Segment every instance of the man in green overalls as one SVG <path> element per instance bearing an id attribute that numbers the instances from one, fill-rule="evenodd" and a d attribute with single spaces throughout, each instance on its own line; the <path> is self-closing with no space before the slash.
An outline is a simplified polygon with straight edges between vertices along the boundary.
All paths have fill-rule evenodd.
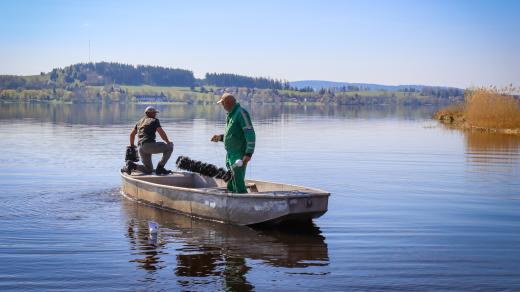
<path id="1" fill-rule="evenodd" d="M 236 100 L 233 95 L 225 92 L 217 103 L 221 103 L 224 109 L 228 112 L 226 122 L 225 133 L 222 135 L 214 135 L 210 141 L 216 142 L 223 141 L 227 152 L 226 159 L 226 166 L 232 170 L 234 175 L 233 179 L 228 182 L 227 187 L 228 191 L 236 193 L 247 193 L 247 189 L 244 181 L 247 163 L 251 160 L 255 147 L 256 136 L 251 121 L 249 113 L 244 109 L 240 105 Z M 235 166 L 236 160 L 243 160 L 243 166 Z"/>

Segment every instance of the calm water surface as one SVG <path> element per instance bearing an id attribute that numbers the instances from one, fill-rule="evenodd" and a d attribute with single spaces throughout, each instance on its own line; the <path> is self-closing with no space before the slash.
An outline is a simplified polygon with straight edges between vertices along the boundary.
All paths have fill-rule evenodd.
<path id="1" fill-rule="evenodd" d="M 0 104 L 0 262 L 0 290 L 151 290 L 155 291 L 192 290 L 356 290 L 520 290 L 520 137 L 461 132 L 444 129 L 429 119 L 435 108 L 350 107 L 296 107 L 254 106 L 251 111 L 258 139 L 256 152 L 248 170 L 249 177 L 310 186 L 330 191 L 329 211 L 310 227 L 299 229 L 254 229 L 207 222 L 139 205 L 121 196 L 119 173 L 130 128 L 140 116 L 144 105 L 82 105 Z M 222 132 L 225 115 L 217 106 L 160 106 L 163 127 L 176 143 L 173 159 L 182 154 L 222 166 L 225 154 L 222 146 L 207 142 L 212 134 Z M 149 237 L 146 224 L 152 220 L 160 224 L 158 238 Z"/>

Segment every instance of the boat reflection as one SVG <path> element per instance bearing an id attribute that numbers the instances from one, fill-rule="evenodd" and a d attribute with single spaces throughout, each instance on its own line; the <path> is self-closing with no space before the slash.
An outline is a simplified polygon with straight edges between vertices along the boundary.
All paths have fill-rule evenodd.
<path id="1" fill-rule="evenodd" d="M 187 288 L 200 283 L 201 277 L 207 277 L 209 281 L 223 283 L 225 289 L 249 291 L 254 288 L 245 277 L 252 268 L 251 261 L 257 261 L 274 267 L 306 269 L 306 273 L 313 274 L 313 269 L 328 266 L 329 262 L 327 245 L 318 227 L 311 225 L 296 228 L 292 226 L 283 226 L 275 228 L 266 226 L 251 228 L 201 220 L 147 206 L 128 200 L 123 200 L 122 205 L 128 221 L 128 237 L 133 251 L 132 256 L 137 258 L 131 260 L 140 268 L 151 272 L 146 280 L 155 281 L 158 275 L 152 275 L 156 271 L 167 267 L 173 269 L 180 285 Z M 159 233 L 155 236 L 150 235 L 148 229 L 148 221 L 156 221 L 159 225 Z M 320 268 L 319 275 L 324 273 Z"/>
<path id="2" fill-rule="evenodd" d="M 133 255 L 145 256 L 142 258 L 138 258 L 130 261 L 138 263 L 138 266 L 146 270 L 154 271 L 164 267 L 160 259 L 160 255 L 166 243 L 158 241 L 157 235 L 149 235 L 147 222 L 133 220 L 129 222 L 127 235 L 130 240 L 132 250 L 136 251 Z"/>

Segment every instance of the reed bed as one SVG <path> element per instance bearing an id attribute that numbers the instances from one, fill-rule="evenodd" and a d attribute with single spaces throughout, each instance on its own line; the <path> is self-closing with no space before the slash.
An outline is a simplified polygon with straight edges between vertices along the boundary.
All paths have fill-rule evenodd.
<path id="1" fill-rule="evenodd" d="M 504 94 L 492 89 L 479 89 L 467 94 L 464 109 L 464 116 L 466 121 L 470 126 L 486 128 L 503 129 L 520 129 L 520 101 L 512 95 Z"/>
<path id="2" fill-rule="evenodd" d="M 445 123 L 448 123 L 458 127 L 467 128 L 476 128 L 486 130 L 500 130 L 511 129 L 520 131 L 520 100 L 512 94 L 503 92 L 493 88 L 480 88 L 467 91 L 464 104 L 457 104 L 440 110 L 435 114 L 435 118 Z"/>

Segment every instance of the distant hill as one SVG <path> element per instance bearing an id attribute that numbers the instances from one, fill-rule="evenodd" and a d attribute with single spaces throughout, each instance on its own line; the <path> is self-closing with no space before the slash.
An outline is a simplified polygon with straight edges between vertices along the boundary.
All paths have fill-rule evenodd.
<path id="1" fill-rule="evenodd" d="M 441 87 L 418 85 L 387 85 L 368 83 L 356 83 L 315 80 L 290 81 L 261 77 L 252 77 L 229 73 L 206 73 L 205 79 L 196 79 L 192 71 L 184 69 L 144 65 L 132 65 L 110 62 L 100 62 L 98 63 L 80 63 L 60 68 L 56 68 L 49 72 L 34 76 L 0 75 L 0 89 L 30 89 L 53 88 L 64 88 L 68 86 L 100 86 L 116 84 L 138 86 L 144 85 L 157 86 L 168 86 L 191 87 L 200 86 L 239 87 L 279 90 L 291 90 L 303 92 L 315 92 L 325 89 L 343 92 L 364 91 L 387 91 L 420 92 L 424 89 L 437 89 L 462 90 L 454 87 Z"/>
<path id="2" fill-rule="evenodd" d="M 313 80 L 289 82 L 284 80 L 259 77 L 252 77 L 229 73 L 207 73 L 204 79 L 196 79 L 192 71 L 183 69 L 143 65 L 138 66 L 109 62 L 81 63 L 54 69 L 50 72 L 32 76 L 0 75 L 0 101 L 24 101 L 103 102 L 140 102 L 145 100 L 194 103 L 211 103 L 225 91 L 233 93 L 243 101 L 254 103 L 310 103 L 352 105 L 381 104 L 434 104 L 461 101 L 464 97 L 464 90 L 455 88 L 414 85 L 403 85 L 395 86 L 365 83 L 334 82 Z"/>
<path id="3" fill-rule="evenodd" d="M 425 87 L 431 87 L 433 86 L 417 85 L 386 85 L 367 83 L 359 83 L 339 82 L 316 80 L 303 80 L 301 81 L 295 81 L 289 82 L 290 86 L 297 88 L 306 88 L 310 87 L 317 91 L 323 88 L 325 89 L 329 88 L 356 87 L 360 90 L 364 90 L 373 91 L 378 90 L 397 91 L 401 91 L 405 89 L 414 89 L 417 91 L 421 91 Z M 444 88 L 450 88 L 448 87 L 441 87 Z"/>
<path id="4" fill-rule="evenodd" d="M 128 85 L 144 85 L 167 86 L 192 86 L 195 82 L 193 72 L 185 69 L 171 68 L 156 66 L 140 65 L 136 66 L 125 64 L 110 62 L 101 62 L 97 63 L 81 63 L 68 66 L 62 69 L 58 68 L 53 69 L 49 75 L 50 80 L 56 82 L 63 84 L 69 84 L 79 82 L 85 85 L 104 85 L 114 83 Z"/>
<path id="5" fill-rule="evenodd" d="M 288 81 L 262 77 L 252 77 L 229 73 L 206 73 L 205 79 L 196 79 L 190 70 L 157 66 L 141 65 L 133 65 L 111 62 L 99 62 L 97 63 L 80 63 L 60 68 L 55 68 L 49 73 L 44 72 L 36 76 L 26 76 L 0 75 L 0 89 L 30 89 L 51 88 L 71 86 L 102 86 L 115 84 L 137 86 L 147 85 L 154 86 L 172 86 L 183 87 L 206 86 L 233 87 L 241 87 L 265 89 L 289 89 Z"/>

